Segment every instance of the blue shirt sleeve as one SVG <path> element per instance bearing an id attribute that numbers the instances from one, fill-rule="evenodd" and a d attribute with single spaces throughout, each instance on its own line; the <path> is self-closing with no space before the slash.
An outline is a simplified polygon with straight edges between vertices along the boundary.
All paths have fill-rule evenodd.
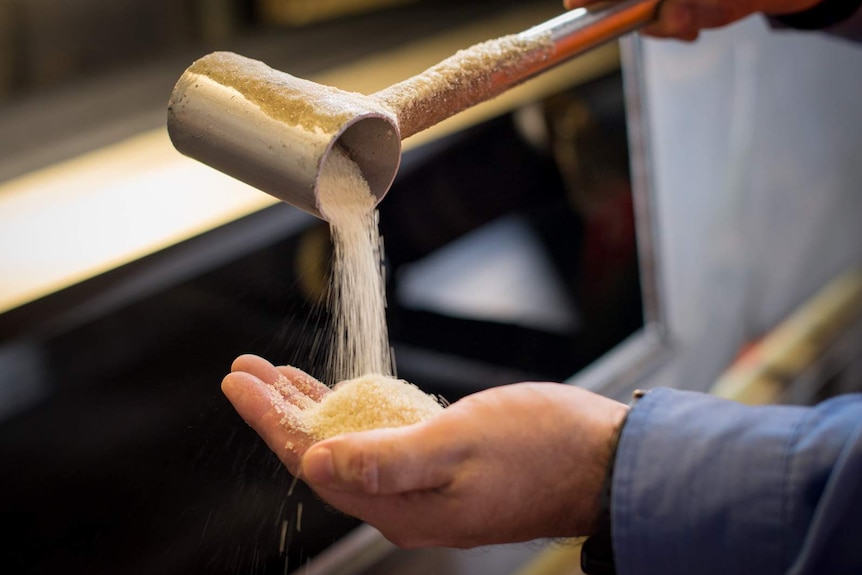
<path id="1" fill-rule="evenodd" d="M 814 407 L 776 406 L 746 406 L 702 394 L 658 388 L 646 394 L 631 410 L 619 440 L 612 483 L 612 534 L 617 573 L 623 575 L 647 573 L 676 574 L 840 574 L 862 574 L 862 394 L 853 394 L 833 399 Z"/>
<path id="2" fill-rule="evenodd" d="M 853 16 L 841 23 L 828 29 L 827 32 L 837 36 L 841 36 L 845 38 L 859 42 L 862 42 L 862 7 L 853 14 Z"/>
<path id="3" fill-rule="evenodd" d="M 769 24 L 774 28 L 789 28 L 811 30 L 820 30 L 835 36 L 840 36 L 855 41 L 862 41 L 862 4 L 857 0 L 824 0 L 821 5 L 815 6 L 812 10 L 797 14 L 767 17 Z M 840 13 L 836 20 L 830 19 L 830 13 L 834 13 L 833 9 Z M 852 9 L 851 13 L 847 14 L 847 9 Z"/>

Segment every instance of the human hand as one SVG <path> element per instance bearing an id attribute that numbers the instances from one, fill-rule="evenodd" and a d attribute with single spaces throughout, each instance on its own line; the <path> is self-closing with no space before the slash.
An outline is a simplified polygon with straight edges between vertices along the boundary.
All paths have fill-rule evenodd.
<path id="1" fill-rule="evenodd" d="M 725 26 L 755 13 L 763 13 L 769 15 L 789 14 L 806 10 L 817 4 L 821 0 L 663 0 L 659 6 L 657 19 L 654 23 L 641 29 L 641 33 L 655 37 L 692 41 L 698 38 L 700 30 Z M 601 0 L 564 0 L 564 5 L 568 10 L 589 5 Z"/>
<path id="2" fill-rule="evenodd" d="M 312 445 L 310 438 L 282 423 L 283 417 L 273 405 L 273 395 L 285 395 L 283 410 L 298 409 L 298 394 L 319 399 L 326 392 L 303 373 L 292 368 L 275 368 L 263 360 L 245 355 L 234 363 L 234 372 L 225 378 L 223 389 L 240 414 L 253 426 L 291 471 L 298 474 L 329 504 L 376 527 L 388 538 L 402 547 L 440 546 L 463 547 L 528 540 L 543 537 L 563 537 L 592 534 L 598 517 L 600 492 L 610 455 L 612 439 L 627 410 L 625 405 L 572 386 L 550 383 L 524 383 L 495 388 L 463 398 L 429 421 L 408 426 L 341 435 Z M 284 394 L 272 394 L 272 384 L 282 373 L 294 386 L 283 387 Z"/>
<path id="3" fill-rule="evenodd" d="M 301 419 L 301 411 L 320 401 L 331 391 L 327 386 L 300 370 L 289 366 L 276 367 L 266 360 L 255 355 L 242 355 L 232 363 L 231 372 L 222 381 L 222 390 L 242 418 L 259 434 L 292 474 L 299 476 L 301 457 L 316 440 L 295 423 Z"/>

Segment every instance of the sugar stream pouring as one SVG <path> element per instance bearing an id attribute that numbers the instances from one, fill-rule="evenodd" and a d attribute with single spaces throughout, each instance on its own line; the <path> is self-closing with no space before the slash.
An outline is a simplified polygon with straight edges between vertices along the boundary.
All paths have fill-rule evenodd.
<path id="1" fill-rule="evenodd" d="M 341 146 L 361 170 L 378 202 L 386 194 L 396 175 L 401 160 L 401 140 L 466 109 L 487 100 L 563 62 L 643 26 L 654 20 L 660 0 L 627 0 L 623 2 L 573 10 L 520 33 L 492 40 L 463 50 L 418 75 L 367 96 L 321 85 L 275 70 L 258 61 L 227 52 L 215 52 L 196 61 L 183 73 L 172 93 L 168 110 L 168 130 L 173 144 L 179 151 L 320 218 L 317 190 L 322 163 L 334 146 Z"/>

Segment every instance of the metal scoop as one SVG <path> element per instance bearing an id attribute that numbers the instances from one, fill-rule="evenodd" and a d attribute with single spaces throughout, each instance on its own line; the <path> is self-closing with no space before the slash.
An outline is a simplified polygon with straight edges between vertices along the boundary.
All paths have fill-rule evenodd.
<path id="1" fill-rule="evenodd" d="M 660 0 L 627 0 L 620 3 L 574 10 L 517 34 L 482 43 L 462 51 L 418 75 L 369 96 L 344 91 L 305 80 L 272 69 L 257 61 L 227 52 L 215 52 L 196 61 L 183 73 L 172 93 L 168 110 L 168 129 L 173 145 L 181 152 L 321 218 L 317 200 L 317 182 L 323 163 L 333 146 L 339 145 L 357 163 L 378 201 L 386 194 L 399 168 L 402 140 L 466 109 L 500 94 L 512 87 L 571 58 L 643 26 L 653 20 Z"/>

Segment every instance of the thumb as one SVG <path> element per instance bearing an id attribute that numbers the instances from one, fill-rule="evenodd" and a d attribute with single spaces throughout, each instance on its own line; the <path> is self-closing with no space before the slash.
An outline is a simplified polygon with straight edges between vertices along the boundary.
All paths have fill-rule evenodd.
<path id="1" fill-rule="evenodd" d="M 309 448 L 302 459 L 302 476 L 311 485 L 337 490 L 376 495 L 394 494 L 438 488 L 452 482 L 455 465 L 462 459 L 464 450 L 456 441 L 448 440 L 443 434 L 435 433 L 434 427 L 424 423 L 404 427 L 384 429 L 345 434 L 318 443 Z"/>

